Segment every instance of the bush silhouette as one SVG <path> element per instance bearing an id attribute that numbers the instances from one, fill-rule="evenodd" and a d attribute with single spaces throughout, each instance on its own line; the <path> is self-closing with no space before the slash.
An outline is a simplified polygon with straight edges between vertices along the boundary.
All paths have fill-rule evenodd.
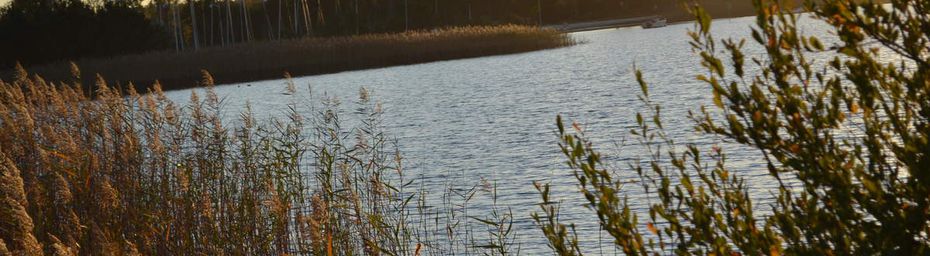
<path id="1" fill-rule="evenodd" d="M 79 0 L 54 1 L 15 0 L 0 9 L 0 44 L 0 69 L 11 69 L 19 60 L 24 66 L 62 60 L 74 60 L 86 57 L 102 57 L 143 52 L 166 48 L 170 44 L 167 31 L 146 18 L 138 4 L 133 1 L 103 1 L 97 8 Z"/>

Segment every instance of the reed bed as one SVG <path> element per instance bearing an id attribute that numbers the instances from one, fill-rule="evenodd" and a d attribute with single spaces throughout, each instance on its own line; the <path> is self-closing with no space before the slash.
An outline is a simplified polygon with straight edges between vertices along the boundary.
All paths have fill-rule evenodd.
<path id="1" fill-rule="evenodd" d="M 165 98 L 159 83 L 145 94 L 139 94 L 130 85 L 124 93 L 97 77 L 95 98 L 89 98 L 80 83 L 51 83 L 20 68 L 13 82 L 0 82 L 0 255 L 442 255 L 464 253 L 499 255 L 519 250 L 512 230 L 513 214 L 501 207 L 468 212 L 468 201 L 481 196 L 494 198 L 496 194 L 489 182 L 466 186 L 449 184 L 434 196 L 418 188 L 418 180 L 406 174 L 403 158 L 381 127 L 381 108 L 367 90 L 362 89 L 347 116 L 336 98 L 307 103 L 293 98 L 285 118 L 256 120 L 248 108 L 233 122 L 220 119 L 221 101 L 211 88 L 215 81 L 209 73 L 202 72 L 203 89 L 192 92 L 190 105 L 181 106 Z M 357 119 L 355 127 L 343 127 L 346 116 Z M 292 82 L 287 90 L 297 91 Z M 72 74 L 80 74 L 75 65 Z"/>
<path id="2" fill-rule="evenodd" d="M 556 30 L 516 25 L 458 27 L 387 34 L 372 34 L 342 37 L 316 37 L 288 40 L 247 43 L 223 47 L 215 47 L 180 53 L 169 51 L 102 59 L 91 59 L 76 61 L 87 74 L 103 74 L 111 84 L 133 82 L 138 85 L 148 85 L 158 79 L 165 90 L 195 87 L 200 79 L 200 70 L 209 70 L 220 79 L 216 83 L 230 83 L 279 78 L 284 71 L 297 75 L 309 75 L 465 58 L 515 53 L 568 46 L 575 43 L 569 36 Z M 54 64 L 30 67 L 30 70 L 52 80 L 70 79 L 69 63 L 63 62 Z M 91 76 L 84 84 L 93 84 Z"/>

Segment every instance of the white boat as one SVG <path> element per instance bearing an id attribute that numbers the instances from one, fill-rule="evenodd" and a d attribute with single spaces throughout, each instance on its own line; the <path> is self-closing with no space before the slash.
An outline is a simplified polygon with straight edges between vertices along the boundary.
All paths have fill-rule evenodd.
<path id="1" fill-rule="evenodd" d="M 663 18 L 655 18 L 645 22 L 642 24 L 642 28 L 647 29 L 665 27 L 667 24 L 667 19 Z"/>

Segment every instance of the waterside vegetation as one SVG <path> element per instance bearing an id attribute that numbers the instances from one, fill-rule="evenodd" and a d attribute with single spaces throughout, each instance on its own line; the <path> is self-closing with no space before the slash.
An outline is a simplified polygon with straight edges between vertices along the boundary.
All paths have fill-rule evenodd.
<path id="1" fill-rule="evenodd" d="M 385 0 L 372 1 L 352 0 L 64 0 L 8 0 L 0 9 L 0 64 L 0 70 L 9 70 L 18 62 L 27 67 L 58 61 L 73 61 L 85 58 L 105 57 L 165 50 L 181 52 L 260 41 L 272 41 L 310 37 L 323 37 L 391 33 L 468 26 L 482 26 L 512 24 L 533 25 L 550 25 L 586 21 L 660 15 L 674 19 L 691 18 L 677 0 L 634 1 L 622 0 Z M 751 14 L 752 5 L 747 1 L 711 0 L 696 0 L 719 16 L 743 16 Z"/>
<path id="2" fill-rule="evenodd" d="M 158 85 L 142 96 L 129 87 L 126 94 L 98 79 L 96 98 L 88 98 L 78 83 L 51 83 L 21 70 L 15 81 L 0 84 L 0 255 L 221 255 L 225 254 L 246 255 L 445 255 L 460 252 L 515 252 L 512 214 L 505 208 L 493 207 L 491 212 L 467 212 L 470 200 L 494 200 L 494 185 L 488 182 L 467 186 L 450 183 L 435 194 L 426 194 L 404 168 L 403 159 L 381 127 L 381 106 L 362 88 L 349 116 L 359 125 L 344 128 L 345 118 L 339 99 L 324 98 L 312 104 L 293 95 L 287 116 L 278 119 L 256 120 L 247 108 L 236 121 L 221 121 L 221 99 L 212 91 L 212 76 L 203 72 L 203 90 L 190 93 L 191 105 L 180 106 L 166 99 Z M 291 83 L 286 90 L 297 95 L 297 87 Z"/>
<path id="3" fill-rule="evenodd" d="M 285 71 L 295 76 L 309 75 L 464 58 L 516 53 L 569 46 L 577 43 L 568 35 L 555 30 L 519 25 L 461 27 L 385 34 L 373 34 L 339 37 L 320 37 L 275 41 L 252 42 L 223 47 L 207 48 L 196 51 L 177 53 L 169 51 L 109 58 L 81 60 L 77 62 L 85 76 L 84 84 L 90 85 L 95 83 L 93 74 L 101 74 L 112 84 L 126 85 L 131 82 L 137 85 L 148 85 L 158 80 L 165 90 L 196 87 L 201 76 L 200 70 L 208 70 L 218 78 L 216 82 L 221 84 L 280 78 Z M 63 62 L 33 67 L 28 70 L 50 80 L 66 81 L 72 78 L 70 63 Z M 140 86 L 139 91 L 146 90 Z"/>
<path id="4" fill-rule="evenodd" d="M 678 254 L 683 255 L 922 255 L 930 253 L 930 93 L 930 16 L 930 0 L 893 0 L 887 5 L 840 0 L 808 1 L 806 7 L 838 37 L 830 44 L 797 28 L 799 13 L 784 12 L 778 1 L 754 0 L 757 19 L 747 39 L 716 39 L 711 32 L 711 19 L 700 7 L 693 9 L 697 22 L 688 36 L 704 70 L 696 79 L 705 82 L 714 102 L 683 117 L 665 117 L 661 103 L 651 100 L 648 82 L 636 71 L 644 112 L 633 115 L 637 125 L 626 135 L 644 157 L 613 166 L 590 139 L 582 125 L 557 118 L 556 126 L 566 163 L 575 175 L 582 201 L 614 247 L 628 255 Z M 201 72 L 202 91 L 193 91 L 190 105 L 180 106 L 166 99 L 157 83 L 143 96 L 129 86 L 124 94 L 99 77 L 89 98 L 76 67 L 71 66 L 72 83 L 49 82 L 20 68 L 11 82 L 0 81 L 0 255 L 191 254 L 388 255 L 519 254 L 521 247 L 513 222 L 521 217 L 496 204 L 493 181 L 466 186 L 450 183 L 435 201 L 406 172 L 403 158 L 380 125 L 382 108 L 364 88 L 351 108 L 359 126 L 346 127 L 340 101 L 326 98 L 308 104 L 295 97 L 283 119 L 256 120 L 247 108 L 233 124 L 220 119 L 221 101 L 212 90 L 213 76 Z M 667 118 L 691 118 L 698 133 L 757 151 L 770 180 L 778 184 L 769 203 L 761 203 L 748 192 L 749 180 L 729 163 L 725 145 L 698 145 L 674 141 L 663 124 Z M 539 183 L 540 211 L 531 214 L 551 250 L 558 255 L 580 255 L 592 250 L 579 242 L 575 224 L 562 222 L 560 211 L 570 205 L 553 196 L 549 184 Z M 626 195 L 640 191 L 653 197 L 647 209 L 634 210 Z M 468 211 L 470 203 L 480 197 L 493 203 L 489 212 Z M 752 43 L 765 50 L 763 55 L 747 56 L 743 50 Z M 618 178 L 617 172 L 633 172 L 640 178 L 630 182 Z M 829 51 L 835 55 L 817 62 L 810 56 Z"/>
<path id="5" fill-rule="evenodd" d="M 688 113 L 697 132 L 756 151 L 767 176 L 748 177 L 728 162 L 726 147 L 675 142 L 664 125 L 662 103 L 651 100 L 649 87 L 639 71 L 635 76 L 641 88 L 641 101 L 648 111 L 634 115 L 638 125 L 630 131 L 630 138 L 644 153 L 641 158 L 630 162 L 622 169 L 612 169 L 607 159 L 579 126 L 557 121 L 561 148 L 576 177 L 589 209 L 617 248 L 627 255 L 654 255 L 672 253 L 679 255 L 925 255 L 930 253 L 930 99 L 930 15 L 930 0 L 893 0 L 886 4 L 867 1 L 826 0 L 805 2 L 807 10 L 838 38 L 828 44 L 817 35 L 805 34 L 798 26 L 800 14 L 782 11 L 782 1 L 754 0 L 757 16 L 749 38 L 717 40 L 711 32 L 711 18 L 700 8 L 694 9 L 698 22 L 690 33 L 692 50 L 699 55 L 704 72 L 696 76 L 713 94 L 713 104 Z M 584 248 L 578 245 L 574 224 L 559 222 L 557 206 L 548 194 L 547 184 L 538 185 L 543 196 L 542 213 L 537 215 L 552 249 L 561 255 L 581 255 Z M 777 184 L 767 202 L 750 193 L 753 181 Z M 645 192 L 653 198 L 646 210 L 635 210 L 626 195 Z M 752 56 L 743 52 L 751 43 L 765 50 L 764 54 Z M 617 171 L 637 174 L 634 183 L 618 179 Z M 827 51 L 835 52 L 824 60 L 813 57 Z"/>

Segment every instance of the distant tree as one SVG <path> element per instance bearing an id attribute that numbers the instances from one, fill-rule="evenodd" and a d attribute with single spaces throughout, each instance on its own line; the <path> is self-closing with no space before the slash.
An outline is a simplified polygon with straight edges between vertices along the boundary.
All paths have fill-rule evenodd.
<path id="1" fill-rule="evenodd" d="M 0 68 L 11 68 L 18 60 L 24 64 L 33 64 L 51 61 L 74 59 L 83 57 L 108 56 L 141 52 L 165 48 L 168 42 L 166 31 L 144 16 L 138 1 L 104 1 L 91 4 L 76 0 L 39 1 L 31 0 L 15 0 L 0 10 Z"/>
<path id="2" fill-rule="evenodd" d="M 560 24 L 568 22 L 660 14 L 677 20 L 689 18 L 674 0 L 664 0 L 660 2 L 636 1 L 620 6 L 616 0 L 464 0 L 458 1 L 416 0 L 196 0 L 16 0 L 0 10 L 0 47 L 0 69 L 7 70 L 18 60 L 27 65 L 59 60 L 115 55 L 170 48 L 180 51 L 258 40 L 276 40 L 309 36 L 326 36 L 394 32 L 450 26 L 504 24 L 510 23 L 534 25 Z M 730 15 L 746 14 L 752 11 L 750 4 L 742 1 L 728 5 L 721 4 L 731 0 L 698 0 L 712 11 Z M 111 10 L 114 14 L 105 19 L 113 24 L 100 23 Z M 264 19 L 265 25 L 254 25 L 254 19 Z"/>
<path id="3" fill-rule="evenodd" d="M 193 0 L 187 0 L 187 4 L 190 11 L 190 16 L 192 32 L 193 41 L 193 45 L 195 50 L 199 49 L 200 45 L 200 40 L 198 35 L 198 31 L 197 20 L 195 9 L 195 3 L 197 3 Z"/>

